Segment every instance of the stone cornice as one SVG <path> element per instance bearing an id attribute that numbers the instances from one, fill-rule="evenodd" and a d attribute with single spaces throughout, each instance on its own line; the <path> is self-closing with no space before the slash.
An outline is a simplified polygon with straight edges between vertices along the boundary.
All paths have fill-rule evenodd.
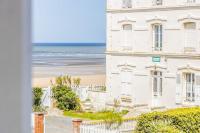
<path id="1" fill-rule="evenodd" d="M 185 10 L 196 9 L 200 9 L 200 4 L 194 4 L 196 5 L 191 5 L 175 6 L 165 6 L 153 7 L 155 6 L 149 7 L 137 8 L 121 9 L 107 9 L 107 13 L 124 13 L 139 12 L 146 12 L 153 11 L 151 12 L 156 11 L 162 11 L 177 10 Z"/>
<path id="2" fill-rule="evenodd" d="M 188 53 L 173 53 L 159 52 L 160 53 L 154 52 L 127 52 L 111 51 L 106 51 L 106 54 L 109 55 L 124 56 L 131 56 L 146 57 L 159 56 L 169 58 L 187 58 L 196 59 L 200 59 L 200 54 L 194 53 L 186 54 Z"/>

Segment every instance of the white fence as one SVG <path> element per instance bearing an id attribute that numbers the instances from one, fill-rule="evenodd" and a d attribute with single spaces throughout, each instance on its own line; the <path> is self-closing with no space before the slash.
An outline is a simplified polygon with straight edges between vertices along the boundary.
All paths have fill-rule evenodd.
<path id="1" fill-rule="evenodd" d="M 82 101 L 86 100 L 89 96 L 89 92 L 94 92 L 105 93 L 106 91 L 106 89 L 104 85 L 95 86 L 89 85 L 91 86 L 72 86 L 73 91 L 77 94 Z"/>
<path id="2" fill-rule="evenodd" d="M 116 124 L 118 123 L 113 124 L 110 126 L 109 126 L 103 122 L 95 123 L 96 124 L 90 123 L 82 123 L 80 127 L 80 133 L 132 133 L 134 130 L 136 125 L 136 121 L 132 120 L 128 120 L 124 121 L 121 125 Z"/>
<path id="3" fill-rule="evenodd" d="M 73 90 L 78 96 L 83 103 L 85 103 L 85 101 L 88 101 L 88 98 L 90 103 L 90 108 L 95 111 L 97 111 L 101 110 L 105 108 L 105 103 L 107 96 L 106 89 L 104 85 L 94 86 L 90 85 L 92 86 L 84 86 L 72 87 Z"/>
<path id="4" fill-rule="evenodd" d="M 49 88 L 45 88 L 41 89 L 43 90 L 42 102 L 42 106 L 46 107 L 50 107 L 51 105 L 52 98 L 52 94 L 51 87 L 47 87 Z"/>

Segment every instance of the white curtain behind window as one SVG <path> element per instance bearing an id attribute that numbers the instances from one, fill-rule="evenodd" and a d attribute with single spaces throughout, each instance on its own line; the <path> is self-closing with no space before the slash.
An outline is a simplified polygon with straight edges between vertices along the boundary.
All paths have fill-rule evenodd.
<path id="1" fill-rule="evenodd" d="M 132 79 L 132 72 L 130 71 L 121 71 L 121 81 L 122 89 L 120 90 L 122 90 L 121 94 L 128 95 L 132 94 L 131 93 Z"/>

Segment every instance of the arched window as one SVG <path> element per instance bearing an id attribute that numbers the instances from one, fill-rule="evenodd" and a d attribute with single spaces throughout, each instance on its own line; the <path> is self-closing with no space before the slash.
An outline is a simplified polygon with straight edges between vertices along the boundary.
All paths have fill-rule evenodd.
<path id="1" fill-rule="evenodd" d="M 152 25 L 153 39 L 153 50 L 157 51 L 161 51 L 162 49 L 163 35 L 163 28 L 162 24 L 154 24 Z"/>
<path id="2" fill-rule="evenodd" d="M 197 40 L 198 36 L 197 38 L 196 27 L 196 23 L 194 22 L 188 22 L 184 23 L 184 32 L 185 36 L 184 34 L 185 42 L 185 46 L 186 48 L 190 48 L 190 51 L 193 50 L 191 48 L 195 48 L 195 47 L 197 44 L 198 43 Z"/>
<path id="3" fill-rule="evenodd" d="M 122 4 L 122 8 L 132 8 L 132 0 L 123 0 Z"/>

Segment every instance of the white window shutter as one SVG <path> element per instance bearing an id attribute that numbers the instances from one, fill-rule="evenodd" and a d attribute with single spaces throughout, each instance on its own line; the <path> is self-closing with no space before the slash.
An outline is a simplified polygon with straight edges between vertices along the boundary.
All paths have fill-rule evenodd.
<path id="1" fill-rule="evenodd" d="M 196 77 L 196 85 L 199 86 L 200 86 L 200 75 L 196 75 L 195 79 Z"/>
<path id="2" fill-rule="evenodd" d="M 126 73 L 127 72 L 123 71 L 121 73 L 121 81 L 122 83 L 126 83 Z"/>
<path id="3" fill-rule="evenodd" d="M 127 82 L 130 83 L 132 83 L 132 72 L 128 72 Z"/>
<path id="4" fill-rule="evenodd" d="M 122 8 L 126 8 L 126 0 L 123 0 L 122 3 Z"/>
<path id="5" fill-rule="evenodd" d="M 131 47 L 132 43 L 131 43 L 133 38 L 132 37 L 132 25 L 130 24 L 124 24 L 123 27 L 123 32 L 124 36 L 123 34 L 123 38 L 122 42 L 123 40 L 123 45 L 125 50 L 129 50 Z"/>
<path id="6" fill-rule="evenodd" d="M 121 79 L 122 77 L 121 81 L 127 83 L 131 83 L 132 81 L 132 73 L 128 71 L 122 71 L 121 74 Z"/>
<path id="7" fill-rule="evenodd" d="M 185 40 L 186 38 L 185 42 L 185 44 L 186 42 L 185 47 L 194 48 L 195 48 L 198 42 L 197 43 L 197 38 L 199 38 L 195 35 L 197 35 L 196 28 L 196 23 L 192 22 L 189 22 L 184 24 L 185 32 Z"/>
<path id="8" fill-rule="evenodd" d="M 177 84 L 181 84 L 181 75 L 179 74 L 177 74 L 176 81 Z"/>
<path id="9" fill-rule="evenodd" d="M 179 74 L 177 74 L 176 81 L 176 102 L 177 104 L 181 104 L 182 102 L 182 94 L 181 81 L 181 75 Z"/>
<path id="10" fill-rule="evenodd" d="M 195 101 L 200 102 L 200 74 L 198 75 L 196 75 L 195 78 L 196 81 L 195 86 Z"/>

